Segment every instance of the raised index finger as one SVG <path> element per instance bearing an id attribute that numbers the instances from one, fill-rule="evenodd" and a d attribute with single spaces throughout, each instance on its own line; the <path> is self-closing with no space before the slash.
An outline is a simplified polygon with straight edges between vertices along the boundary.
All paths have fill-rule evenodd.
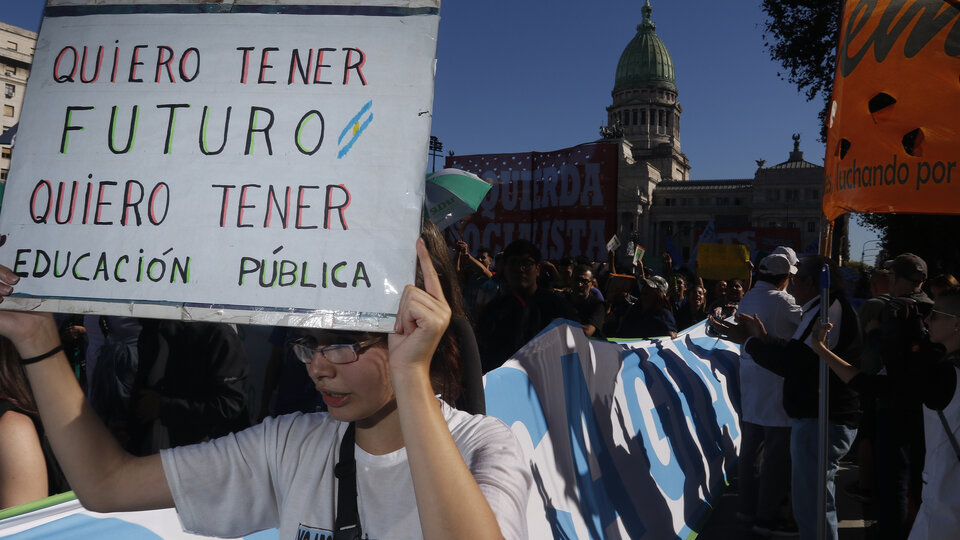
<path id="1" fill-rule="evenodd" d="M 443 291 L 438 274 L 432 262 L 430 254 L 422 238 L 418 238 L 416 244 L 416 248 L 420 267 L 423 278 L 424 290 L 438 300 L 445 301 Z"/>

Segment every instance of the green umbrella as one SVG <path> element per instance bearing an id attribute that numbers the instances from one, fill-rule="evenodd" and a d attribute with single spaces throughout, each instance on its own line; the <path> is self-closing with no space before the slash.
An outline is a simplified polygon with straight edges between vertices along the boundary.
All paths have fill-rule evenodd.
<path id="1" fill-rule="evenodd" d="M 426 181 L 425 198 L 424 205 L 428 216 L 441 230 L 475 212 L 492 186 L 477 175 L 459 169 L 447 168 L 428 175 Z"/>

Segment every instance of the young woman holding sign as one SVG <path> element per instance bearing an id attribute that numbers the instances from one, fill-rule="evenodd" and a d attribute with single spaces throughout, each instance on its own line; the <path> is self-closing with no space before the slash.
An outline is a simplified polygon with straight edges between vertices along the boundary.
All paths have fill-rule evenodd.
<path id="1" fill-rule="evenodd" d="M 516 438 L 504 424 L 493 418 L 463 414 L 437 399 L 434 389 L 450 359 L 433 357 L 450 320 L 450 312 L 425 244 L 418 239 L 417 253 L 425 288 L 406 285 L 401 298 L 394 335 L 309 330 L 293 345 L 327 404 L 330 413 L 296 414 L 267 419 L 264 423 L 207 443 L 165 450 L 155 456 L 135 457 L 123 451 L 91 411 L 60 348 L 57 331 L 50 314 L 0 312 L 0 333 L 9 337 L 22 355 L 49 436 L 73 489 L 87 509 L 103 512 L 176 507 L 185 530 L 209 535 L 238 536 L 277 526 L 283 539 L 337 532 L 335 538 L 526 538 L 525 509 L 532 480 Z M 9 295 L 18 277 L 0 265 L 0 294 Z"/>

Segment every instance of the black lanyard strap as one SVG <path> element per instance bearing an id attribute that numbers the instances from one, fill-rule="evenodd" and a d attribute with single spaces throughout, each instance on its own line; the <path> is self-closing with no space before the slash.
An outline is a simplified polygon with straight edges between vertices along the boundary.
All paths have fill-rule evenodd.
<path id="1" fill-rule="evenodd" d="M 334 540 L 360 540 L 362 536 L 362 529 L 359 518 L 357 502 L 358 500 L 356 476 L 355 447 L 355 424 L 351 421 L 340 444 L 339 453 L 339 459 L 335 467 L 335 475 L 338 480 L 338 493 L 336 507 L 336 514 Z"/>

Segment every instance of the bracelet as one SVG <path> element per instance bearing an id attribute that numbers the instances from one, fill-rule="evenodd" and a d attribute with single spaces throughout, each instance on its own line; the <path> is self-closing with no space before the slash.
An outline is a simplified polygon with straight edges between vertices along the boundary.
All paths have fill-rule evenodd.
<path id="1" fill-rule="evenodd" d="M 25 358 L 21 360 L 21 364 L 24 365 L 32 364 L 53 356 L 59 352 L 63 351 L 64 347 L 62 343 L 51 350 L 43 354 L 29 358 Z"/>

